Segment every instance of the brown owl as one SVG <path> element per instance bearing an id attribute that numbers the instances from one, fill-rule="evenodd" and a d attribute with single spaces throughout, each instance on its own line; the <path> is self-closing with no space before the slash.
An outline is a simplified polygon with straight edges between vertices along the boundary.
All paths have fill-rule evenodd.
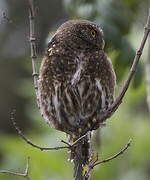
<path id="1" fill-rule="evenodd" d="M 41 65 L 39 77 L 39 93 L 40 109 L 42 114 L 45 119 L 52 127 L 65 132 L 71 136 L 78 137 L 86 133 L 87 131 L 98 128 L 100 123 L 101 123 L 99 119 L 104 110 L 105 110 L 113 103 L 113 99 L 115 83 L 115 74 L 112 65 L 104 51 L 104 42 L 102 29 L 95 23 L 85 20 L 70 20 L 61 25 L 56 32 L 49 43 L 47 48 Z"/>

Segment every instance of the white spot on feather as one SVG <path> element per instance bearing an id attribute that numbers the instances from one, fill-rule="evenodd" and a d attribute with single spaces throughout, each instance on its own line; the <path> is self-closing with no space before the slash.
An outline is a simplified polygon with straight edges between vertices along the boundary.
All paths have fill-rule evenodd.
<path id="1" fill-rule="evenodd" d="M 56 113 L 57 118 L 59 122 L 61 122 L 60 109 L 60 103 L 58 99 L 58 93 L 59 85 L 55 85 L 55 95 L 53 95 L 52 100 L 55 107 Z"/>
<path id="2" fill-rule="evenodd" d="M 81 77 L 81 73 L 84 67 L 84 63 L 86 62 L 83 62 L 83 59 L 84 55 L 85 54 L 81 53 L 76 60 L 77 60 L 78 63 L 76 72 L 75 73 L 71 81 L 71 84 L 74 85 L 75 85 L 80 81 Z"/>
<path id="3" fill-rule="evenodd" d="M 96 84 L 101 93 L 102 107 L 103 108 L 105 108 L 105 97 L 106 99 L 105 93 L 102 89 L 102 85 L 101 87 L 100 79 L 99 81 L 96 77 L 95 81 L 96 79 Z"/>

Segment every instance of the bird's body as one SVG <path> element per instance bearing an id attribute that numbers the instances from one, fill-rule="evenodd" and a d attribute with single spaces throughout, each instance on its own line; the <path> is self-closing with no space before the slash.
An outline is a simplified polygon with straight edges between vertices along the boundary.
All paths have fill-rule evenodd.
<path id="1" fill-rule="evenodd" d="M 115 74 L 111 63 L 108 59 L 103 49 L 104 40 L 102 31 L 100 27 L 94 23 L 84 20 L 72 20 L 65 23 L 58 29 L 52 39 L 49 43 L 42 62 L 39 75 L 38 88 L 38 94 L 41 113 L 47 122 L 54 128 L 67 133 L 70 138 L 70 142 L 73 142 L 86 133 L 98 128 L 101 123 L 102 123 L 100 118 L 104 110 L 106 110 L 113 102 L 115 83 Z M 70 158 L 74 160 L 75 168 L 75 179 L 82 180 L 87 178 L 83 178 L 83 166 L 89 164 L 90 160 L 90 132 L 76 145 L 76 149 L 72 150 Z"/>
<path id="2" fill-rule="evenodd" d="M 65 23 L 59 28 L 46 49 L 40 70 L 39 83 L 39 96 L 41 113 L 49 124 L 57 129 L 65 132 L 70 135 L 74 134 L 78 136 L 85 133 L 84 128 L 97 128 L 93 126 L 98 123 L 102 112 L 108 108 L 113 102 L 115 82 L 115 74 L 113 70 L 111 62 L 108 59 L 102 47 L 103 42 L 102 31 L 95 23 L 83 20 L 73 20 Z M 95 35 L 90 34 L 93 31 Z M 93 37 L 87 37 L 88 35 Z"/>

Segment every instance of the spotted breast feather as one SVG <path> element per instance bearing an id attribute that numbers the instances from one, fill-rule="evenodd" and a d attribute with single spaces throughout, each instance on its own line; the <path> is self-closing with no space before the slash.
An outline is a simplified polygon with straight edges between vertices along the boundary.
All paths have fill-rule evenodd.
<path id="1" fill-rule="evenodd" d="M 47 54 L 44 59 L 41 68 L 40 76 L 39 81 L 39 93 L 41 112 L 48 123 L 57 129 L 65 132 L 69 134 L 82 132 L 85 126 L 92 127 L 99 119 L 101 113 L 111 105 L 113 101 L 115 78 L 113 70 L 111 68 L 112 65 L 103 51 L 94 51 L 91 56 L 91 53 L 81 52 L 75 52 L 69 56 L 62 53 L 63 59 L 60 55 L 60 50 L 58 55 L 57 52 L 53 50 L 53 53 L 47 50 Z"/>

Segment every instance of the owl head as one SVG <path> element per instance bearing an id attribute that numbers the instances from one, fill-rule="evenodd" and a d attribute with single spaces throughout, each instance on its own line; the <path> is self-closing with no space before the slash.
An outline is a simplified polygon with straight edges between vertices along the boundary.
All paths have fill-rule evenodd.
<path id="1" fill-rule="evenodd" d="M 98 25 L 95 23 L 85 20 L 69 20 L 60 26 L 56 32 L 53 39 L 54 39 L 58 42 L 65 44 L 66 44 L 71 47 L 74 48 L 74 47 L 80 49 L 103 49 L 104 45 L 103 32 L 99 25 Z"/>

